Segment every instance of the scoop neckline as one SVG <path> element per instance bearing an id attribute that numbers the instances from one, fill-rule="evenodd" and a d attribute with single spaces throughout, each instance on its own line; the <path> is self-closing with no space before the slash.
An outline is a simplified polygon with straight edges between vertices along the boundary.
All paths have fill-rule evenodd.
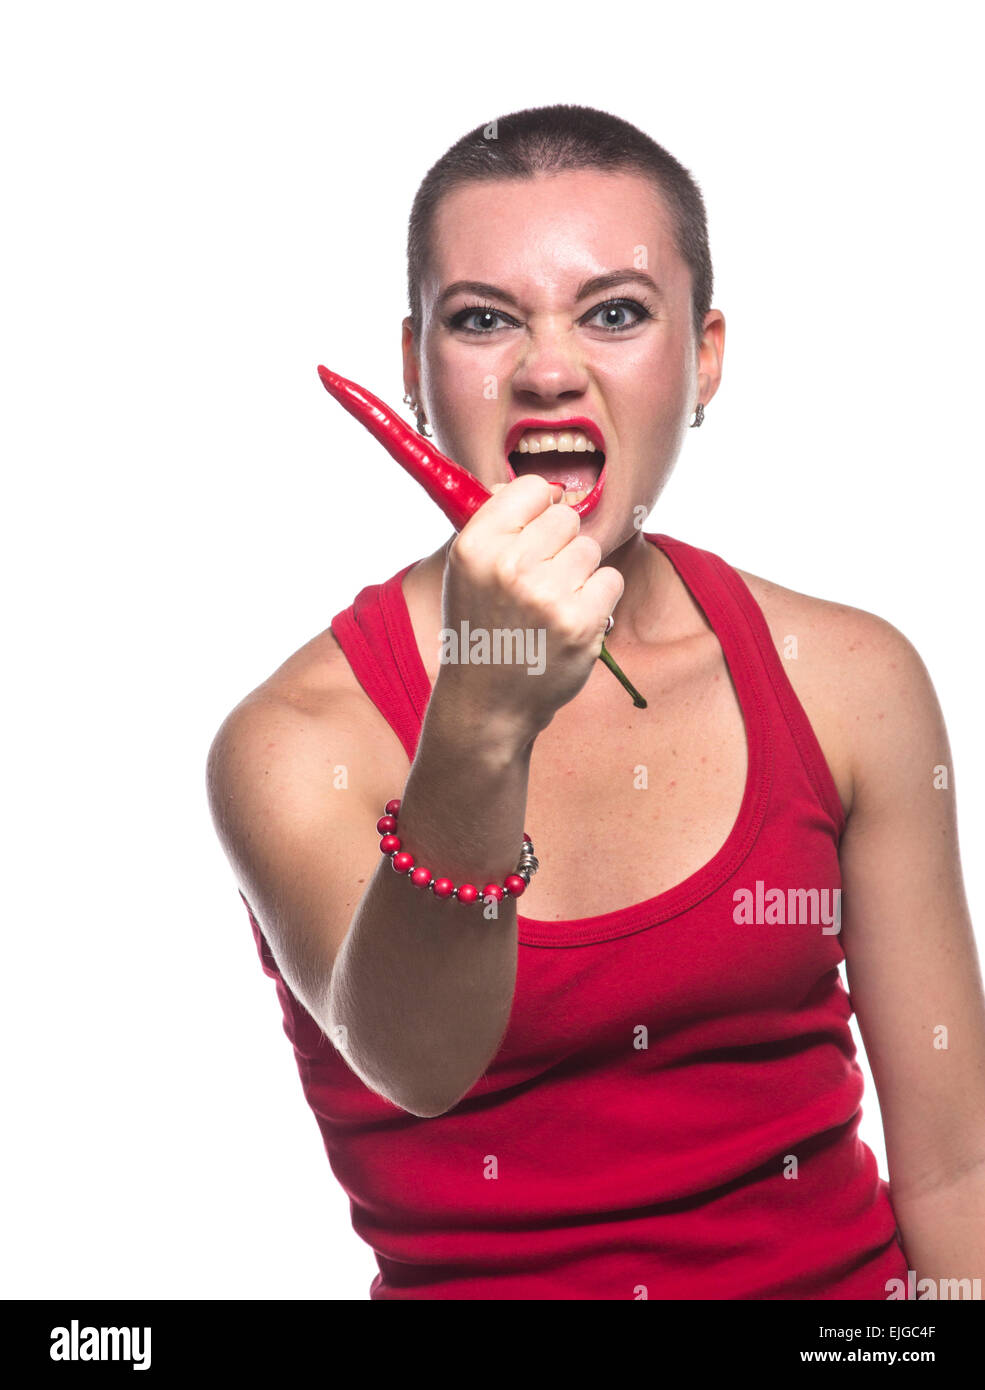
<path id="1" fill-rule="evenodd" d="M 705 617 L 721 646 L 742 716 L 747 750 L 746 779 L 740 808 L 727 838 L 710 860 L 671 888 L 625 907 L 585 917 L 558 920 L 529 918 L 517 910 L 518 940 L 522 945 L 559 947 L 588 945 L 628 935 L 665 923 L 698 904 L 724 884 L 750 853 L 762 826 L 772 780 L 773 749 L 761 687 L 750 661 L 751 636 L 741 640 L 732 621 L 740 612 L 722 584 L 716 621 L 712 623 L 701 597 L 693 584 L 697 567 L 680 561 L 682 554 L 694 548 L 661 533 L 641 533 L 665 554 Z M 384 593 L 384 615 L 402 673 L 419 717 L 423 721 L 432 687 L 419 650 L 402 584 L 403 578 L 417 562 L 413 561 L 394 576 Z M 530 829 L 536 844 L 536 826 Z"/>

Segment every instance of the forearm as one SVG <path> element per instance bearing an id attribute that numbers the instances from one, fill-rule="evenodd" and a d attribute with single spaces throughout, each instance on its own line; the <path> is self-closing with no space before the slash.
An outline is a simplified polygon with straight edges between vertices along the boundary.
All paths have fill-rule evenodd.
<path id="1" fill-rule="evenodd" d="M 916 1280 L 931 1279 L 937 1284 L 943 1280 L 966 1280 L 971 1282 L 972 1296 L 981 1298 L 985 1289 L 985 1163 L 981 1163 L 949 1183 L 911 1196 L 893 1196 L 893 1204 L 908 1266 L 915 1272 Z"/>
<path id="2" fill-rule="evenodd" d="M 400 1107 L 422 1115 L 442 1113 L 471 1088 L 495 1055 L 508 1024 L 515 985 L 517 954 L 516 900 L 507 895 L 496 906 L 496 916 L 487 918 L 483 904 L 438 898 L 393 869 L 389 857 L 381 855 L 334 965 L 329 1000 L 330 1027 L 344 1030 L 344 1056 L 365 1083 Z M 494 717 L 472 718 L 438 678 L 406 785 L 393 791 L 400 799 L 398 834 L 402 844 L 420 863 L 457 884 L 500 882 L 515 870 L 523 836 L 532 741 Z"/>

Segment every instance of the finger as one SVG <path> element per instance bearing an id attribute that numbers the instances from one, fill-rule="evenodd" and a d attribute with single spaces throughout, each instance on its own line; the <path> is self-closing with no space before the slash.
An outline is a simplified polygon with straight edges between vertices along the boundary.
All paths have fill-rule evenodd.
<path id="1" fill-rule="evenodd" d="M 551 562 L 551 573 L 567 592 L 576 592 L 581 590 L 590 576 L 595 572 L 601 563 L 602 557 L 599 545 L 591 537 L 576 535 L 558 551 Z"/>
<path id="2" fill-rule="evenodd" d="M 580 517 L 572 508 L 553 504 L 526 525 L 521 532 L 511 539 L 510 548 L 516 556 L 518 569 L 525 569 L 553 559 L 579 534 L 581 524 Z"/>
<path id="3" fill-rule="evenodd" d="M 590 575 L 581 588 L 580 593 L 590 601 L 591 609 L 596 616 L 601 634 L 624 592 L 625 582 L 621 573 L 612 566 L 600 566 Z"/>
<path id="4" fill-rule="evenodd" d="M 469 522 L 469 532 L 479 538 L 486 534 L 519 534 L 526 525 L 563 497 L 564 488 L 559 484 L 551 484 L 538 475 L 530 474 L 511 480 L 508 484 L 496 485 L 496 490 Z"/>

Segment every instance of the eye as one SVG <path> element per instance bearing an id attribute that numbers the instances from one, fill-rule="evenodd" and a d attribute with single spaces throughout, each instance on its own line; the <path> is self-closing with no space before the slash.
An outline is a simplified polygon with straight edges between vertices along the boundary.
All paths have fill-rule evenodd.
<path id="1" fill-rule="evenodd" d="M 598 306 L 583 322 L 589 324 L 600 315 L 604 316 L 601 322 L 595 325 L 609 332 L 622 332 L 637 325 L 645 320 L 653 317 L 648 304 L 632 299 L 612 299 Z"/>
<path id="2" fill-rule="evenodd" d="M 487 335 L 497 330 L 496 320 L 502 320 L 510 326 L 517 326 L 515 320 L 488 305 L 473 304 L 463 308 L 449 318 L 448 325 L 452 328 L 479 335 Z M 469 320 L 475 320 L 472 325 Z"/>

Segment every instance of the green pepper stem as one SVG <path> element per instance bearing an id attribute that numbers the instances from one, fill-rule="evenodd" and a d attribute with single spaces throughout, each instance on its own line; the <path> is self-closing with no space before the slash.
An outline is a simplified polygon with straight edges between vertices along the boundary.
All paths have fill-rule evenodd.
<path id="1" fill-rule="evenodd" d="M 631 696 L 635 707 L 643 709 L 647 708 L 647 702 L 639 693 L 624 674 L 619 666 L 607 649 L 603 640 L 599 658 L 616 677 Z"/>

